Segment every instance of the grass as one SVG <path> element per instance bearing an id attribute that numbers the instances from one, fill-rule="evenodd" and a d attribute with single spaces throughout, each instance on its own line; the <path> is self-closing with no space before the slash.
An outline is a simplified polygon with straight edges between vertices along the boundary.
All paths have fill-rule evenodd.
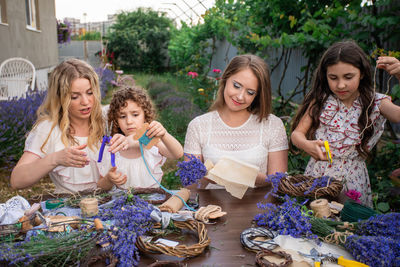
<path id="1" fill-rule="evenodd" d="M 55 187 L 54 185 L 48 176 L 40 180 L 41 181 L 30 188 L 19 190 L 13 190 L 10 186 L 9 181 L 11 173 L 12 172 L 8 171 L 0 170 L 0 203 L 5 203 L 9 199 L 17 195 L 24 197 L 25 199 L 29 199 L 33 197 L 33 196 L 37 196 L 42 194 L 46 192 L 52 191 Z"/>

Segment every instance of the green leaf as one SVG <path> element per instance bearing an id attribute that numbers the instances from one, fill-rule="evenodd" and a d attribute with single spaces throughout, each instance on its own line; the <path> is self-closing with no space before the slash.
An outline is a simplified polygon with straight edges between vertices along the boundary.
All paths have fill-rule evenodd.
<path id="1" fill-rule="evenodd" d="M 382 212 L 384 213 L 389 211 L 390 209 L 390 207 L 388 203 L 386 202 L 379 202 L 377 205 L 377 209 Z"/>

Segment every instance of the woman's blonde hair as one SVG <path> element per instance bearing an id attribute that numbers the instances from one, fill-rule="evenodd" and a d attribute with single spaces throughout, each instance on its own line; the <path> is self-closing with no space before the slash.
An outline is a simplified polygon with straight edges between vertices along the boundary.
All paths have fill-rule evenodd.
<path id="1" fill-rule="evenodd" d="M 101 97 L 98 78 L 97 74 L 91 66 L 85 62 L 77 59 L 69 59 L 57 65 L 50 75 L 47 96 L 37 111 L 37 120 L 33 128 L 37 127 L 43 120 L 48 120 L 53 123 L 51 130 L 41 147 L 42 151 L 46 144 L 54 127 L 59 126 L 61 133 L 61 141 L 66 147 L 78 144 L 72 134 L 72 126 L 69 117 L 69 108 L 71 101 L 71 86 L 74 80 L 80 78 L 87 79 L 90 83 L 94 98 L 94 101 L 89 120 L 89 134 L 87 144 L 90 149 L 97 148 L 104 133 L 104 128 L 101 105 L 100 101 Z"/>
<path id="2" fill-rule="evenodd" d="M 263 118 L 267 118 L 272 111 L 272 105 L 271 86 L 269 68 L 266 62 L 258 56 L 246 54 L 244 55 L 235 56 L 229 63 L 221 77 L 217 94 L 217 98 L 210 108 L 210 111 L 217 110 L 221 108 L 225 105 L 224 92 L 227 81 L 231 76 L 245 69 L 250 69 L 256 77 L 258 81 L 258 91 L 256 96 L 250 106 L 247 108 L 250 113 L 257 115 L 260 122 L 261 122 Z"/>

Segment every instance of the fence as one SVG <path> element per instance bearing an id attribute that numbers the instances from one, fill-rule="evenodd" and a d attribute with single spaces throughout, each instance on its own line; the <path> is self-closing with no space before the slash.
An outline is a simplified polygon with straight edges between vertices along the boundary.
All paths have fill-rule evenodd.
<path id="1" fill-rule="evenodd" d="M 76 58 L 84 60 L 94 67 L 99 67 L 101 62 L 99 57 L 95 56 L 97 52 L 101 51 L 102 45 L 100 41 L 72 41 L 69 43 L 63 44 L 59 46 L 59 63 L 68 58 Z"/>

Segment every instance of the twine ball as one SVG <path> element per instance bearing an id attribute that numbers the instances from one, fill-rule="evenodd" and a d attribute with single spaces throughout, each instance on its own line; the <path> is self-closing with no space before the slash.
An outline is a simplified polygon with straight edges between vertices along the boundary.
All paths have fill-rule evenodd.
<path id="1" fill-rule="evenodd" d="M 97 198 L 85 198 L 81 200 L 80 204 L 81 212 L 82 216 L 88 217 L 92 217 L 98 214 L 99 211 L 98 206 L 98 202 Z"/>
<path id="2" fill-rule="evenodd" d="M 310 204 L 310 206 L 313 211 L 315 216 L 319 218 L 329 218 L 327 217 L 331 216 L 331 211 L 329 205 L 329 203 L 327 199 L 319 199 L 312 201 Z"/>

